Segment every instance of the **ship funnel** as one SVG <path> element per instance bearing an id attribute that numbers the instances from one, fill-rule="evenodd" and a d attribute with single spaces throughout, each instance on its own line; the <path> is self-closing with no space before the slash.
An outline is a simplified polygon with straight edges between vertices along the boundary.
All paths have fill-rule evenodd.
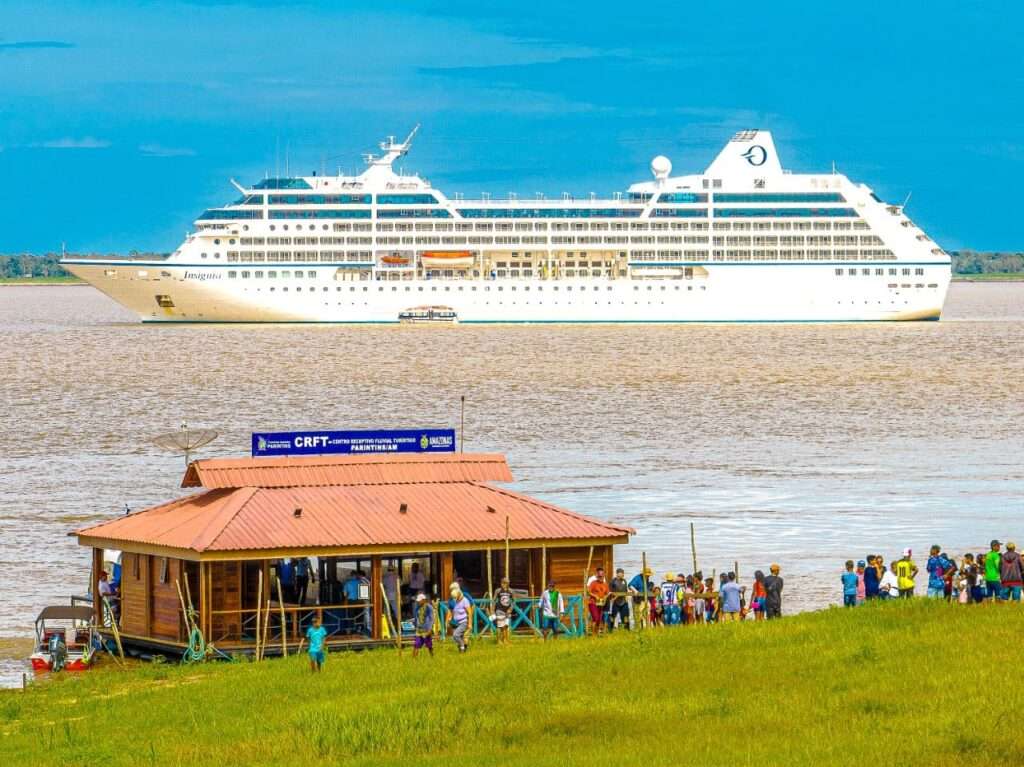
<path id="1" fill-rule="evenodd" d="M 782 174 L 782 168 L 774 144 L 771 133 L 763 130 L 745 130 L 736 133 L 707 169 L 705 175 L 725 178 L 750 176 L 759 177 Z"/>

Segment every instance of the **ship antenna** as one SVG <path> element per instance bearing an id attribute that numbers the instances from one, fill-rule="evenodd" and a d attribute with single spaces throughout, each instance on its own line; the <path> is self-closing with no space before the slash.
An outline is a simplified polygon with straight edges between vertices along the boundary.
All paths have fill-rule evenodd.
<path id="1" fill-rule="evenodd" d="M 901 207 L 901 210 L 906 208 L 910 200 L 912 195 L 912 191 L 909 191 L 903 203 L 900 207 Z"/>

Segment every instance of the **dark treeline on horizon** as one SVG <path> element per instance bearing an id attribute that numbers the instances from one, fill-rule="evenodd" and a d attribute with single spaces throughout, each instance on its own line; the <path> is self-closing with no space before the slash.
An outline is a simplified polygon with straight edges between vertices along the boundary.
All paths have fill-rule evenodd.
<path id="1" fill-rule="evenodd" d="M 951 252 L 954 273 L 962 275 L 995 274 L 1024 274 L 1024 252 L 983 252 L 964 250 Z M 59 264 L 61 253 L 31 254 L 0 254 L 0 279 L 71 276 Z M 133 258 L 164 258 L 168 253 L 146 253 L 131 251 L 128 255 Z M 82 257 L 124 257 L 124 254 L 78 253 L 68 253 L 67 256 Z"/>

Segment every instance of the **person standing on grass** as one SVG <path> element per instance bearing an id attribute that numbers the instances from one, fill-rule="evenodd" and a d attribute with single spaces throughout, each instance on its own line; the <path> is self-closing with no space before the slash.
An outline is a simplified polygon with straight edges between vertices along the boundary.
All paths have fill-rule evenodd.
<path id="1" fill-rule="evenodd" d="M 299 652 L 302 650 L 302 644 L 308 640 L 309 646 L 308 652 L 311 672 L 316 673 L 320 672 L 325 661 L 324 646 L 327 633 L 326 629 L 321 625 L 321 619 L 318 614 L 313 617 L 312 625 L 308 628 L 304 639 L 300 641 Z"/>
<path id="2" fill-rule="evenodd" d="M 651 625 L 652 616 L 649 605 L 645 603 L 645 591 L 648 596 L 653 592 L 654 585 L 650 577 L 654 572 L 649 568 L 645 568 L 642 572 L 633 577 L 628 584 L 629 590 L 633 597 L 633 605 L 634 621 L 637 626 L 643 626 L 646 614 L 646 625 Z"/>
<path id="3" fill-rule="evenodd" d="M 883 599 L 891 599 L 900 597 L 899 584 L 899 580 L 897 576 L 897 564 L 895 561 L 883 575 L 880 581 L 879 588 L 879 597 Z"/>
<path id="4" fill-rule="evenodd" d="M 845 562 L 845 571 L 841 575 L 841 580 L 843 591 L 843 601 L 844 607 L 855 607 L 857 603 L 857 596 L 858 578 L 857 574 L 854 570 L 854 563 L 851 559 Z"/>
<path id="5" fill-rule="evenodd" d="M 863 604 L 866 598 L 866 587 L 865 580 L 866 564 L 864 560 L 858 560 L 856 567 L 856 572 L 858 577 L 857 594 L 857 605 Z"/>
<path id="6" fill-rule="evenodd" d="M 1024 566 L 1020 555 L 1016 550 L 1016 544 L 1009 541 L 1006 545 L 1006 549 L 1001 558 L 1000 570 L 1002 593 L 1004 599 L 1020 602 L 1022 590 L 1024 586 Z"/>
<path id="7" fill-rule="evenodd" d="M 765 617 L 765 605 L 766 591 L 764 583 L 765 579 L 763 571 L 757 570 L 754 574 L 754 582 L 751 601 L 751 605 L 755 616 L 755 621 L 762 621 Z"/>
<path id="8" fill-rule="evenodd" d="M 716 622 L 719 616 L 718 603 L 718 599 L 709 596 L 705 598 L 705 614 L 706 622 Z M 707 577 L 704 583 L 704 593 L 709 594 L 714 594 L 715 590 L 713 577 Z"/>
<path id="9" fill-rule="evenodd" d="M 947 574 L 953 567 L 952 563 L 941 553 L 941 546 L 933 545 L 930 550 L 930 555 L 926 565 L 928 576 L 928 584 L 927 597 L 932 598 L 944 598 Z"/>
<path id="10" fill-rule="evenodd" d="M 494 603 L 495 619 L 498 635 L 498 643 L 505 644 L 509 642 L 510 623 L 513 615 L 514 595 L 510 588 L 510 580 L 506 577 L 502 577 L 499 590 L 495 594 Z"/>
<path id="11" fill-rule="evenodd" d="M 472 616 L 473 608 L 472 604 L 462 591 L 458 583 L 453 583 L 450 588 L 451 604 L 451 621 L 454 626 L 452 637 L 460 653 L 464 653 L 468 650 L 467 634 Z"/>
<path id="12" fill-rule="evenodd" d="M 914 580 L 919 571 L 912 559 L 912 550 L 908 548 L 903 551 L 903 556 L 896 564 L 896 573 L 898 581 L 899 595 L 902 598 L 909 598 L 913 597 L 915 584 Z"/>
<path id="13" fill-rule="evenodd" d="M 864 583 L 864 596 L 865 600 L 872 600 L 878 598 L 879 588 L 879 582 L 882 574 L 876 564 L 877 560 L 875 555 L 867 555 L 867 565 L 864 571 L 863 581 Z"/>
<path id="14" fill-rule="evenodd" d="M 721 588 L 722 610 L 722 619 L 727 622 L 740 620 L 741 602 L 742 590 L 736 581 L 736 575 L 731 572 L 726 575 L 726 579 L 724 584 Z"/>
<path id="15" fill-rule="evenodd" d="M 782 601 L 782 595 L 784 582 L 780 575 L 780 565 L 773 563 L 770 567 L 770 575 L 766 577 L 764 582 L 765 590 L 765 613 L 766 619 L 775 619 L 781 617 Z"/>
<path id="16" fill-rule="evenodd" d="M 608 631 L 613 631 L 617 617 L 622 625 L 627 631 L 630 627 L 629 610 L 627 595 L 629 587 L 625 578 L 625 573 L 622 568 L 618 568 L 614 577 L 610 583 L 611 596 L 608 617 Z"/>
<path id="17" fill-rule="evenodd" d="M 546 590 L 540 596 L 541 620 L 541 632 L 543 640 L 547 640 L 550 631 L 552 638 L 556 638 L 561 630 L 561 617 L 565 611 L 564 598 L 557 589 L 554 581 L 549 579 Z"/>
<path id="18" fill-rule="evenodd" d="M 985 577 L 989 601 L 993 601 L 996 599 L 1002 599 L 1001 574 L 1001 562 L 1002 556 L 1000 552 L 1001 542 L 993 538 L 990 544 L 990 550 L 986 555 L 984 560 L 985 568 Z"/>
<path id="19" fill-rule="evenodd" d="M 676 577 L 674 573 L 666 573 L 665 578 L 660 587 L 660 601 L 662 609 L 663 621 L 664 625 L 669 626 L 678 624 L 679 620 L 679 608 L 677 594 L 677 588 Z"/>
<path id="20" fill-rule="evenodd" d="M 588 607 L 591 619 L 592 633 L 596 635 L 603 632 L 605 624 L 603 618 L 605 604 L 608 598 L 609 590 L 605 577 L 603 568 L 598 568 L 595 578 L 591 581 L 588 587 L 588 594 L 589 598 Z"/>
<path id="21" fill-rule="evenodd" d="M 413 647 L 413 658 L 417 657 L 420 649 L 425 647 L 433 658 L 433 648 L 432 639 L 434 623 L 434 608 L 424 593 L 420 592 L 416 595 L 413 614 L 414 629 L 415 633 Z"/>

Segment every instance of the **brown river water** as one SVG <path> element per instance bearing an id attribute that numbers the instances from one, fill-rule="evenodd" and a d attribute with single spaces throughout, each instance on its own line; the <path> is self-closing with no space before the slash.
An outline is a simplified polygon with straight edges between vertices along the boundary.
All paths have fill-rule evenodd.
<path id="1" fill-rule="evenodd" d="M 784 568 L 786 611 L 820 608 L 839 600 L 842 562 L 874 551 L 891 558 L 908 545 L 920 560 L 934 541 L 956 556 L 984 547 L 990 538 L 1024 539 L 1024 284 L 953 284 L 941 322 L 888 324 L 460 326 L 456 327 L 143 325 L 91 287 L 0 287 L 0 564 L 5 590 L 0 605 L 0 684 L 20 679 L 25 642 L 38 609 L 85 591 L 89 556 L 66 534 L 80 526 L 178 496 L 183 460 L 156 447 L 151 438 L 186 423 L 222 432 L 199 456 L 247 454 L 251 430 L 459 426 L 459 395 L 466 394 L 466 450 L 505 452 L 520 490 L 590 515 L 634 526 L 639 534 L 616 557 L 632 573 L 644 551 L 659 574 L 690 568 L 689 522 L 695 522 L 699 565 L 707 572 L 740 566 L 741 581 L 776 560 Z"/>

